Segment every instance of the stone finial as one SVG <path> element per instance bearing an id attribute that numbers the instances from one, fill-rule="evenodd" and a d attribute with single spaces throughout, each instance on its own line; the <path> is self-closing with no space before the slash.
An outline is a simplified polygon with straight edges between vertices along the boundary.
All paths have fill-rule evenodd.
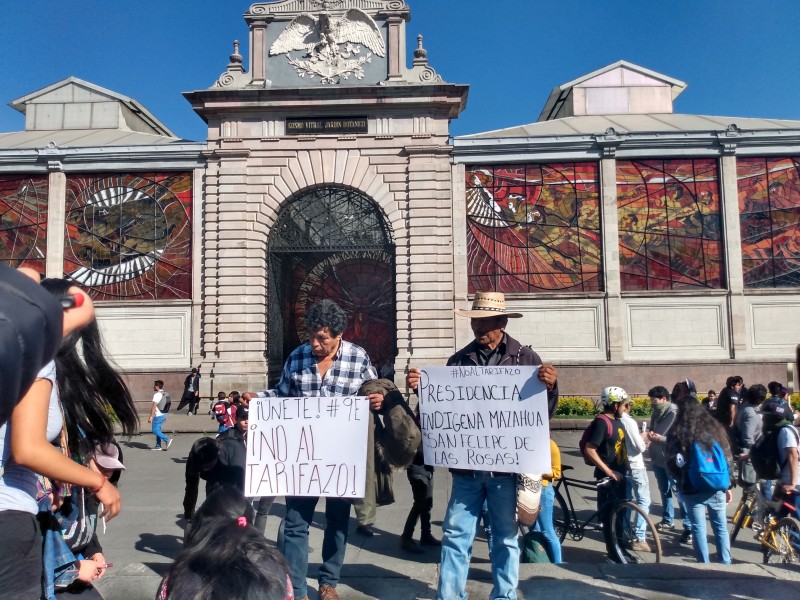
<path id="1" fill-rule="evenodd" d="M 239 41 L 235 39 L 233 43 L 234 49 L 233 53 L 229 56 L 231 65 L 235 65 L 237 64 L 241 65 L 243 62 L 243 58 L 239 51 Z"/>
<path id="2" fill-rule="evenodd" d="M 415 64 L 418 60 L 427 62 L 427 51 L 423 47 L 423 37 L 420 33 L 417 37 L 417 47 L 414 52 Z"/>

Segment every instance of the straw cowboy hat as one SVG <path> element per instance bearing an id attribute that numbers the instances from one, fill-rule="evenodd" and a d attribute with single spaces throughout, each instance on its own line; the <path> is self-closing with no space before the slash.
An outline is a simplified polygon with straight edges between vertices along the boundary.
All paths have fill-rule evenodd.
<path id="1" fill-rule="evenodd" d="M 504 294 L 499 292 L 477 292 L 474 298 L 471 310 L 456 309 L 456 313 L 461 316 L 472 318 L 479 318 L 503 316 L 510 318 L 520 318 L 524 315 L 520 313 L 506 311 Z"/>

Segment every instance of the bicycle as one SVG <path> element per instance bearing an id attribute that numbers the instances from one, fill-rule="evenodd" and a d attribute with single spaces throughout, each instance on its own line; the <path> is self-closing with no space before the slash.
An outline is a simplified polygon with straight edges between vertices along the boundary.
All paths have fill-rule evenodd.
<path id="1" fill-rule="evenodd" d="M 754 532 L 762 532 L 770 512 L 775 510 L 763 493 L 760 483 L 743 488 L 743 493 L 732 518 L 733 527 L 730 534 L 730 542 L 733 544 L 742 528 L 752 528 Z"/>
<path id="2" fill-rule="evenodd" d="M 613 511 L 611 521 L 611 532 L 603 530 L 604 538 L 613 540 L 612 545 L 620 564 L 661 562 L 662 551 L 660 539 L 655 526 L 644 511 L 636 504 L 623 498 L 613 497 L 590 515 L 585 521 L 580 522 L 576 512 L 570 491 L 571 487 L 595 492 L 600 488 L 610 485 L 613 480 L 609 477 L 596 481 L 584 481 L 564 476 L 563 473 L 574 468 L 563 464 L 561 478 L 554 482 L 555 490 L 554 521 L 556 532 L 562 543 L 569 533 L 571 539 L 581 541 L 589 524 L 596 521 L 599 529 L 603 529 L 600 514 L 609 509 Z M 640 516 L 645 522 L 645 540 L 650 550 L 636 549 L 635 523 Z M 561 492 L 562 487 L 566 495 L 566 502 Z"/>
<path id="3" fill-rule="evenodd" d="M 730 535 L 732 545 L 740 530 L 749 527 L 756 533 L 755 539 L 762 544 L 763 564 L 800 564 L 800 521 L 788 515 L 794 512 L 794 505 L 783 501 L 771 501 L 766 499 L 759 484 L 746 487 L 733 517 L 733 528 Z"/>

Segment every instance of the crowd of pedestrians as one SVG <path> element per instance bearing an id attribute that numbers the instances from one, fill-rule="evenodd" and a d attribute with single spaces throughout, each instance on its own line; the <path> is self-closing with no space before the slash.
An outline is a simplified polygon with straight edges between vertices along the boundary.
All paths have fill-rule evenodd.
<path id="1" fill-rule="evenodd" d="M 418 420 L 392 382 L 380 379 L 364 350 L 342 338 L 348 317 L 338 304 L 325 299 L 309 307 L 304 317 L 309 340 L 290 354 L 276 387 L 255 393 L 223 393 L 209 411 L 218 424 L 218 437 L 197 439 L 186 462 L 184 514 L 187 523 L 184 545 L 159 587 L 157 600 L 223 597 L 306 600 L 310 529 L 319 497 L 288 497 L 276 549 L 263 537 L 273 498 L 243 497 L 250 399 L 256 397 L 368 396 L 371 411 L 367 493 L 357 512 L 360 532 L 367 536 L 374 518 L 379 474 L 387 468 L 405 468 L 414 497 L 400 541 L 402 550 L 419 554 L 420 546 L 441 547 L 441 566 L 436 596 L 440 600 L 464 599 L 475 534 L 482 517 L 489 533 L 493 598 L 516 598 L 520 558 L 516 475 L 497 471 L 451 469 L 452 487 L 439 540 L 432 527 L 433 474 L 422 458 Z M 57 319 L 46 301 L 38 299 L 47 327 L 32 373 L 20 373 L 19 398 L 4 409 L 0 432 L 3 471 L 0 475 L 0 523 L 6 543 L 0 546 L 0 590 L 21 598 L 55 598 L 66 593 L 99 598 L 91 583 L 105 575 L 108 564 L 95 534 L 97 521 L 111 519 L 122 509 L 116 483 L 125 468 L 113 428 L 132 435 L 138 424 L 130 392 L 104 357 L 90 298 L 67 282 L 50 280 L 41 284 L 68 310 Z M 774 439 L 779 468 L 772 488 L 800 517 L 798 435 L 786 388 L 777 382 L 746 387 L 740 377 L 732 376 L 717 397 L 701 403 L 692 380 L 679 381 L 671 390 L 657 385 L 648 391 L 653 414 L 644 426 L 630 416 L 632 400 L 624 389 L 611 386 L 601 391 L 602 412 L 589 426 L 580 447 L 596 478 L 608 478 L 612 485 L 598 490 L 598 506 L 607 494 L 634 500 L 645 513 L 651 512 L 648 463 L 659 489 L 662 533 L 676 530 L 676 500 L 683 526 L 680 542 L 692 544 L 697 561 L 709 562 L 706 521 L 710 520 L 720 563 L 732 561 L 724 511 L 736 484 L 757 484 L 756 453 L 762 438 Z M 551 418 L 558 404 L 558 370 L 506 332 L 509 320 L 522 316 L 506 308 L 502 293 L 477 293 L 471 309 L 456 312 L 469 320 L 475 339 L 448 359 L 448 366 L 538 365 Z M 325 499 L 325 524 L 318 578 L 318 598 L 336 600 L 347 547 L 351 501 L 330 496 Z M 561 475 L 560 451 L 551 439 L 551 472 L 542 475 L 541 507 L 533 529 L 540 532 L 549 561 L 561 563 L 561 550 L 554 526 L 554 483 Z M 156 440 L 154 449 L 167 450 L 173 441 L 161 431 L 172 402 L 160 379 L 155 382 L 149 417 Z M 179 407 L 197 415 L 201 372 L 196 367 L 187 375 Z M 395 422 L 403 438 L 395 447 L 380 439 L 381 420 Z M 632 550 L 648 552 L 643 519 L 635 523 Z M 406 383 L 412 393 L 420 384 L 420 370 L 409 368 Z M 35 296 L 29 285 L 0 270 L 27 294 Z M 196 509 L 200 480 L 205 480 L 206 500 Z M 610 514 L 603 514 L 603 530 L 610 531 Z M 418 544 L 413 537 L 417 523 L 422 526 Z M 64 335 L 59 347 L 51 338 Z"/>

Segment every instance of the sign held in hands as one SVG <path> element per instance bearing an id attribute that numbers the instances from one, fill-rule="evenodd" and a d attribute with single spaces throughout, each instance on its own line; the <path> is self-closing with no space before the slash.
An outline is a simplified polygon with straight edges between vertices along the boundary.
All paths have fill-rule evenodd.
<path id="1" fill-rule="evenodd" d="M 427 367 L 422 369 L 418 392 L 425 464 L 434 466 L 472 470 L 517 473 L 549 473 L 551 469 L 547 393 L 546 385 L 537 378 L 539 366 L 480 366 L 468 367 L 453 366 L 449 367 Z"/>
<path id="2" fill-rule="evenodd" d="M 270 496 L 317 496 L 351 498 L 360 498 L 364 496 L 369 416 L 369 400 L 365 397 L 333 397 L 284 398 L 253 398 L 250 404 L 245 481 L 245 495 L 249 497 Z"/>

